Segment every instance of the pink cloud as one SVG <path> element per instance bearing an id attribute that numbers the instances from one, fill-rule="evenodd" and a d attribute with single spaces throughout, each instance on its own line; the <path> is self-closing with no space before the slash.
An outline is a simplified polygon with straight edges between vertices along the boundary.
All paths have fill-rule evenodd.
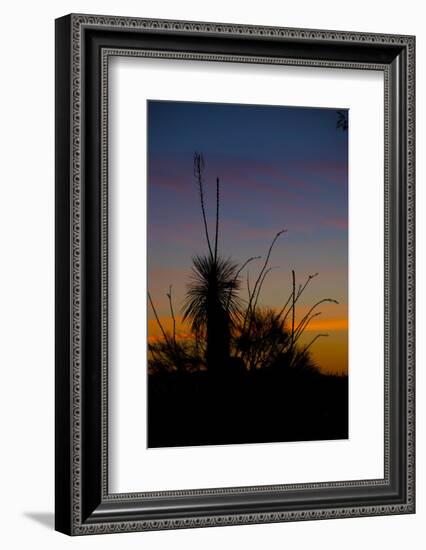
<path id="1" fill-rule="evenodd" d="M 334 218 L 332 219 L 328 219 L 324 220 L 324 224 L 331 227 L 335 229 L 343 230 L 347 230 L 348 228 L 348 219 L 346 218 Z"/>

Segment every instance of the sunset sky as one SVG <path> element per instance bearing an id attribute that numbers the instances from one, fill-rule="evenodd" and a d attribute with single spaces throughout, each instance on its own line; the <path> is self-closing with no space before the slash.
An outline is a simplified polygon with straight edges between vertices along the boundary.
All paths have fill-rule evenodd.
<path id="1" fill-rule="evenodd" d="M 298 284 L 304 282 L 309 274 L 320 273 L 312 281 L 301 298 L 297 317 L 301 318 L 313 303 L 323 298 L 335 298 L 340 304 L 325 304 L 318 309 L 323 313 L 314 320 L 304 335 L 304 342 L 308 342 L 319 332 L 327 332 L 329 336 L 318 340 L 311 348 L 313 358 L 324 371 L 347 373 L 348 287 L 348 132 L 336 127 L 338 116 L 337 109 L 305 108 L 183 102 L 148 101 L 148 287 L 164 326 L 171 327 L 170 311 L 166 294 L 172 284 L 175 311 L 178 318 L 178 334 L 183 338 L 190 332 L 187 326 L 181 325 L 179 317 L 193 256 L 207 252 L 198 189 L 193 173 L 193 156 L 195 151 L 201 152 L 205 160 L 205 197 L 210 233 L 214 236 L 216 177 L 220 177 L 220 219 L 219 250 L 221 255 L 242 263 L 251 256 L 266 256 L 270 243 L 280 229 L 288 230 L 279 239 L 272 253 L 270 266 L 276 267 L 265 282 L 259 305 L 281 309 L 291 292 L 291 269 L 295 270 Z M 152 310 L 148 307 L 148 337 L 153 340 L 160 335 Z M 261 259 L 247 266 L 254 281 L 262 263 Z M 241 296 L 246 297 L 245 284 Z"/>

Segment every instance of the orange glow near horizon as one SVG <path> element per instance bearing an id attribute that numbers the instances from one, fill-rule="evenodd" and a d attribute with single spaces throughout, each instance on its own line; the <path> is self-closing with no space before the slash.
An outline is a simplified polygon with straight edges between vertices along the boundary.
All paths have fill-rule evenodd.
<path id="1" fill-rule="evenodd" d="M 322 319 L 317 318 L 312 321 L 305 331 L 301 339 L 301 346 L 308 345 L 311 340 L 318 334 L 327 333 L 327 337 L 318 338 L 310 348 L 312 357 L 322 371 L 327 373 L 348 374 L 348 319 L 341 317 L 330 317 Z M 148 319 L 148 342 L 152 343 L 164 340 L 162 332 L 156 319 Z M 192 338 L 188 322 L 183 324 L 181 316 L 176 316 L 176 340 L 187 340 Z M 165 332 L 171 335 L 173 332 L 173 320 L 171 316 L 164 316 L 159 319 Z"/>

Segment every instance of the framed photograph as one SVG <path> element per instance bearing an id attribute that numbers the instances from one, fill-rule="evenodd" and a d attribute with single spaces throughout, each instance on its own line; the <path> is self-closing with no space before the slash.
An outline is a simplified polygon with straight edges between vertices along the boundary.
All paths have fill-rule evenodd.
<path id="1" fill-rule="evenodd" d="M 56 21 L 56 529 L 70 535 L 415 513 L 414 403 L 414 269 L 415 37 L 405 36 L 72 14 Z"/>

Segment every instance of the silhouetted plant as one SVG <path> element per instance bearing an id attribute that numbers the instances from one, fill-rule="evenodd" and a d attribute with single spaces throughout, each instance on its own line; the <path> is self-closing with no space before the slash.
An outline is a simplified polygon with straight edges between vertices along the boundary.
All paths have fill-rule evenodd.
<path id="1" fill-rule="evenodd" d="M 176 338 L 176 324 L 172 302 L 171 287 L 170 285 L 168 295 L 173 322 L 173 331 L 172 335 L 168 334 L 161 322 L 151 296 L 148 291 L 148 298 L 154 314 L 155 318 L 163 337 L 163 341 L 148 343 L 148 350 L 150 354 L 149 366 L 150 372 L 185 370 L 185 367 L 190 361 L 186 348 L 182 342 L 178 342 Z"/>
<path id="2" fill-rule="evenodd" d="M 240 307 L 237 292 L 239 288 L 239 282 L 236 276 L 238 266 L 229 260 L 203 256 L 193 257 L 192 279 L 188 286 L 185 302 L 183 320 L 191 321 L 191 329 L 197 341 L 204 337 L 206 341 L 206 362 L 209 369 L 214 369 L 227 362 L 230 351 L 230 339 L 232 327 L 239 315 Z"/>
<path id="3" fill-rule="evenodd" d="M 190 339 L 177 341 L 173 347 L 169 342 L 164 340 L 148 343 L 148 349 L 150 354 L 150 358 L 148 364 L 150 374 L 158 373 L 187 372 L 199 371 L 205 369 L 204 361 L 199 347 L 197 348 L 194 341 Z"/>
<path id="4" fill-rule="evenodd" d="M 286 230 L 282 230 L 277 233 L 272 241 L 267 253 L 266 258 L 256 278 L 253 288 L 251 288 L 249 275 L 247 272 L 247 287 L 248 299 L 242 322 L 236 330 L 239 336 L 235 340 L 235 352 L 237 356 L 241 357 L 248 370 L 260 368 L 274 363 L 278 354 L 281 358 L 285 357 L 288 364 L 293 367 L 297 356 L 299 364 L 309 356 L 308 350 L 317 339 L 328 335 L 319 334 L 306 346 L 301 351 L 296 345 L 312 320 L 322 313 L 316 310 L 322 303 L 339 303 L 331 298 L 322 299 L 313 305 L 296 325 L 296 315 L 297 303 L 308 285 L 318 274 L 309 275 L 304 284 L 299 284 L 296 291 L 296 274 L 292 269 L 292 290 L 282 309 L 277 313 L 272 310 L 263 310 L 258 308 L 258 304 L 264 282 L 267 276 L 273 268 L 268 266 L 272 251 L 278 239 Z"/>
<path id="5" fill-rule="evenodd" d="M 235 351 L 237 355 L 244 357 L 247 368 L 253 368 L 268 367 L 272 365 L 279 351 L 287 349 L 289 345 L 290 338 L 290 334 L 285 328 L 282 321 L 274 310 L 268 309 L 257 308 L 252 313 L 250 327 L 246 325 L 242 324 L 241 329 L 234 339 Z"/>
<path id="6" fill-rule="evenodd" d="M 338 129 L 342 129 L 343 131 L 347 131 L 348 129 L 348 121 L 347 112 L 343 111 L 337 111 L 338 117 L 337 123 L 336 124 L 336 128 Z"/>
<path id="7" fill-rule="evenodd" d="M 194 153 L 194 173 L 199 190 L 201 209 L 209 255 L 203 256 L 195 256 L 192 261 L 192 279 L 188 285 L 183 311 L 183 321 L 189 320 L 191 324 L 192 331 L 197 341 L 204 337 L 206 341 L 206 362 L 209 369 L 214 370 L 224 366 L 228 363 L 230 352 L 230 340 L 232 327 L 240 311 L 240 306 L 237 293 L 239 288 L 238 271 L 239 266 L 230 260 L 221 258 L 218 253 L 220 188 L 219 183 L 219 178 L 216 179 L 216 215 L 214 249 L 211 243 L 206 215 L 204 199 L 204 183 L 203 179 L 204 161 L 202 154 Z"/>

